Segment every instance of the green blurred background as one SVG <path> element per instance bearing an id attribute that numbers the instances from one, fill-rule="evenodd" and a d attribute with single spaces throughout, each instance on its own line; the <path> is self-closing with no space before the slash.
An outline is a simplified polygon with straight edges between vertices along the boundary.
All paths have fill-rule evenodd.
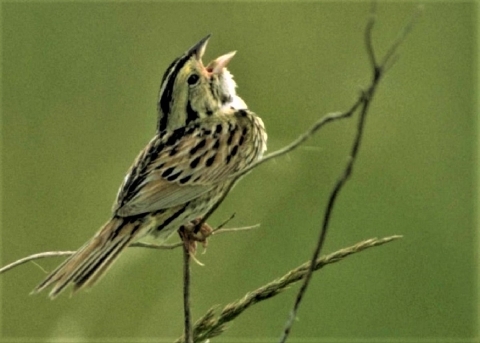
<path id="1" fill-rule="evenodd" d="M 74 250 L 84 243 L 108 218 L 118 188 L 131 162 L 155 132 L 157 95 L 160 79 L 169 62 L 208 33 L 213 33 L 204 60 L 209 60 L 232 50 L 239 51 L 229 66 L 239 85 L 239 94 L 264 121 L 269 133 L 269 152 L 286 145 L 325 113 L 347 109 L 371 77 L 363 41 L 363 31 L 370 7 L 369 3 L 283 3 L 69 2 L 60 3 L 2 2 L 2 26 L 2 194 L 1 265 L 33 253 L 54 250 Z M 331 252 L 367 238 L 399 234 L 405 237 L 400 241 L 356 255 L 316 273 L 294 326 L 290 342 L 351 341 L 473 341 L 478 335 L 478 289 L 476 148 L 477 144 L 476 69 L 478 7 L 474 2 L 442 3 L 427 3 L 423 16 L 402 48 L 400 59 L 381 84 L 368 119 L 364 141 L 354 175 L 338 199 L 324 253 Z M 262 223 L 259 230 L 214 237 L 205 255 L 197 255 L 206 267 L 193 266 L 193 313 L 195 320 L 214 304 L 224 305 L 309 259 L 313 250 L 327 195 L 345 164 L 355 128 L 355 120 L 332 123 L 295 152 L 258 168 L 239 184 L 209 222 L 214 226 L 235 212 L 236 216 L 230 227 Z M 126 251 L 101 283 L 87 293 L 51 301 L 44 295 L 27 295 L 46 274 L 35 264 L 25 265 L 1 276 L 1 336 L 4 342 L 36 342 L 171 341 L 182 333 L 182 251 L 155 251 L 132 249 Z M 279 337 L 298 286 L 243 313 L 216 342 L 273 342 Z M 417 5 L 413 3 L 379 3 L 374 39 L 378 52 L 384 52 Z M 47 271 L 57 266 L 61 257 L 37 262 Z"/>

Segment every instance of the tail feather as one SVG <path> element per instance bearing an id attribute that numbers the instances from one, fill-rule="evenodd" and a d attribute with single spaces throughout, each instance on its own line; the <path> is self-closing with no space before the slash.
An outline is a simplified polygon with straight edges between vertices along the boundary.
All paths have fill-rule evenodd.
<path id="1" fill-rule="evenodd" d="M 107 251 L 106 251 L 93 262 L 88 269 L 85 269 L 82 273 L 77 275 L 74 279 L 74 292 L 75 292 L 83 287 L 90 287 L 94 285 L 99 279 L 108 269 L 111 265 L 118 257 L 119 255 L 129 244 L 134 237 L 126 236 L 114 243 L 112 247 Z"/>
<path id="2" fill-rule="evenodd" d="M 127 247 L 134 239 L 138 234 L 142 223 L 141 220 L 130 220 L 127 218 L 114 217 L 102 227 L 102 229 L 90 240 L 81 247 L 75 254 L 70 257 L 59 266 L 43 281 L 31 292 L 38 293 L 53 285 L 53 287 L 48 296 L 53 299 L 72 283 L 74 284 L 73 292 L 75 292 L 83 288 L 93 286 L 108 269 L 111 265 L 118 257 L 121 251 Z"/>

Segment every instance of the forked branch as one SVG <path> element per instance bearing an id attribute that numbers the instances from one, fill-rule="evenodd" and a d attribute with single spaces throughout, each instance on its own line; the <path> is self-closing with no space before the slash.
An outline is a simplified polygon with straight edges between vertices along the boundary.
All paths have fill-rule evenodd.
<path id="1" fill-rule="evenodd" d="M 397 50 L 408 34 L 419 16 L 422 8 L 418 7 L 410 22 L 404 27 L 397 38 L 388 49 L 384 57 L 379 64 L 373 44 L 372 33 L 374 25 L 376 21 L 376 2 L 372 3 L 370 17 L 365 30 L 365 42 L 367 53 L 372 69 L 372 76 L 370 85 L 362 93 L 350 111 L 347 111 L 345 117 L 350 117 L 359 108 L 359 115 L 356 133 L 352 145 L 349 159 L 340 177 L 333 187 L 328 199 L 327 205 L 321 225 L 317 242 L 311 260 L 310 268 L 306 274 L 289 315 L 282 335 L 280 339 L 280 343 L 285 343 L 288 338 L 299 308 L 307 289 L 314 271 L 314 263 L 319 257 L 326 238 L 333 209 L 339 194 L 350 177 L 357 158 L 363 135 L 365 123 L 369 108 L 374 96 L 378 85 L 382 78 L 395 61 L 397 56 Z"/>

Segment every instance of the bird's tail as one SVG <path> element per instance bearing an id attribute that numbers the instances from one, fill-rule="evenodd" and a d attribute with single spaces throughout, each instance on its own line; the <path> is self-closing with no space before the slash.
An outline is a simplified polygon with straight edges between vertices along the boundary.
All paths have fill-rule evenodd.
<path id="1" fill-rule="evenodd" d="M 108 269 L 111 264 L 117 259 L 121 251 L 128 246 L 141 230 L 142 223 L 141 219 L 114 217 L 102 227 L 95 236 L 86 243 L 75 253 L 54 270 L 51 274 L 32 291 L 32 294 L 37 293 L 52 285 L 54 286 L 48 296 L 53 299 L 65 289 L 70 283 L 74 284 L 73 292 L 94 285 L 99 279 Z"/>

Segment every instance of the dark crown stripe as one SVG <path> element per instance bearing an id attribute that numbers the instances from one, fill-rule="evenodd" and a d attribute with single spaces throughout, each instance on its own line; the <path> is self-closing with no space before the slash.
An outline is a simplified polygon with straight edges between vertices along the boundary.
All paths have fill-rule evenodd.
<path id="1" fill-rule="evenodd" d="M 157 103 L 159 115 L 158 130 L 160 132 L 165 130 L 167 125 L 167 116 L 161 113 L 162 109 L 160 107 L 160 101 L 164 92 L 165 84 L 165 80 L 167 80 L 171 74 L 180 58 L 177 58 L 169 65 L 167 69 L 163 75 L 160 88 L 158 104 Z"/>
<path id="2" fill-rule="evenodd" d="M 161 82 L 161 85 L 162 87 L 165 81 L 171 73 L 174 68 L 176 64 L 180 58 L 176 58 L 168 67 L 164 74 L 163 75 Z"/>
<path id="3" fill-rule="evenodd" d="M 173 62 L 167 70 L 164 75 L 159 97 L 158 107 L 160 114 L 160 118 L 158 128 L 159 132 L 163 131 L 167 128 L 168 117 L 173 96 L 173 90 L 175 82 L 179 72 L 190 58 L 190 55 L 184 55 Z"/>

